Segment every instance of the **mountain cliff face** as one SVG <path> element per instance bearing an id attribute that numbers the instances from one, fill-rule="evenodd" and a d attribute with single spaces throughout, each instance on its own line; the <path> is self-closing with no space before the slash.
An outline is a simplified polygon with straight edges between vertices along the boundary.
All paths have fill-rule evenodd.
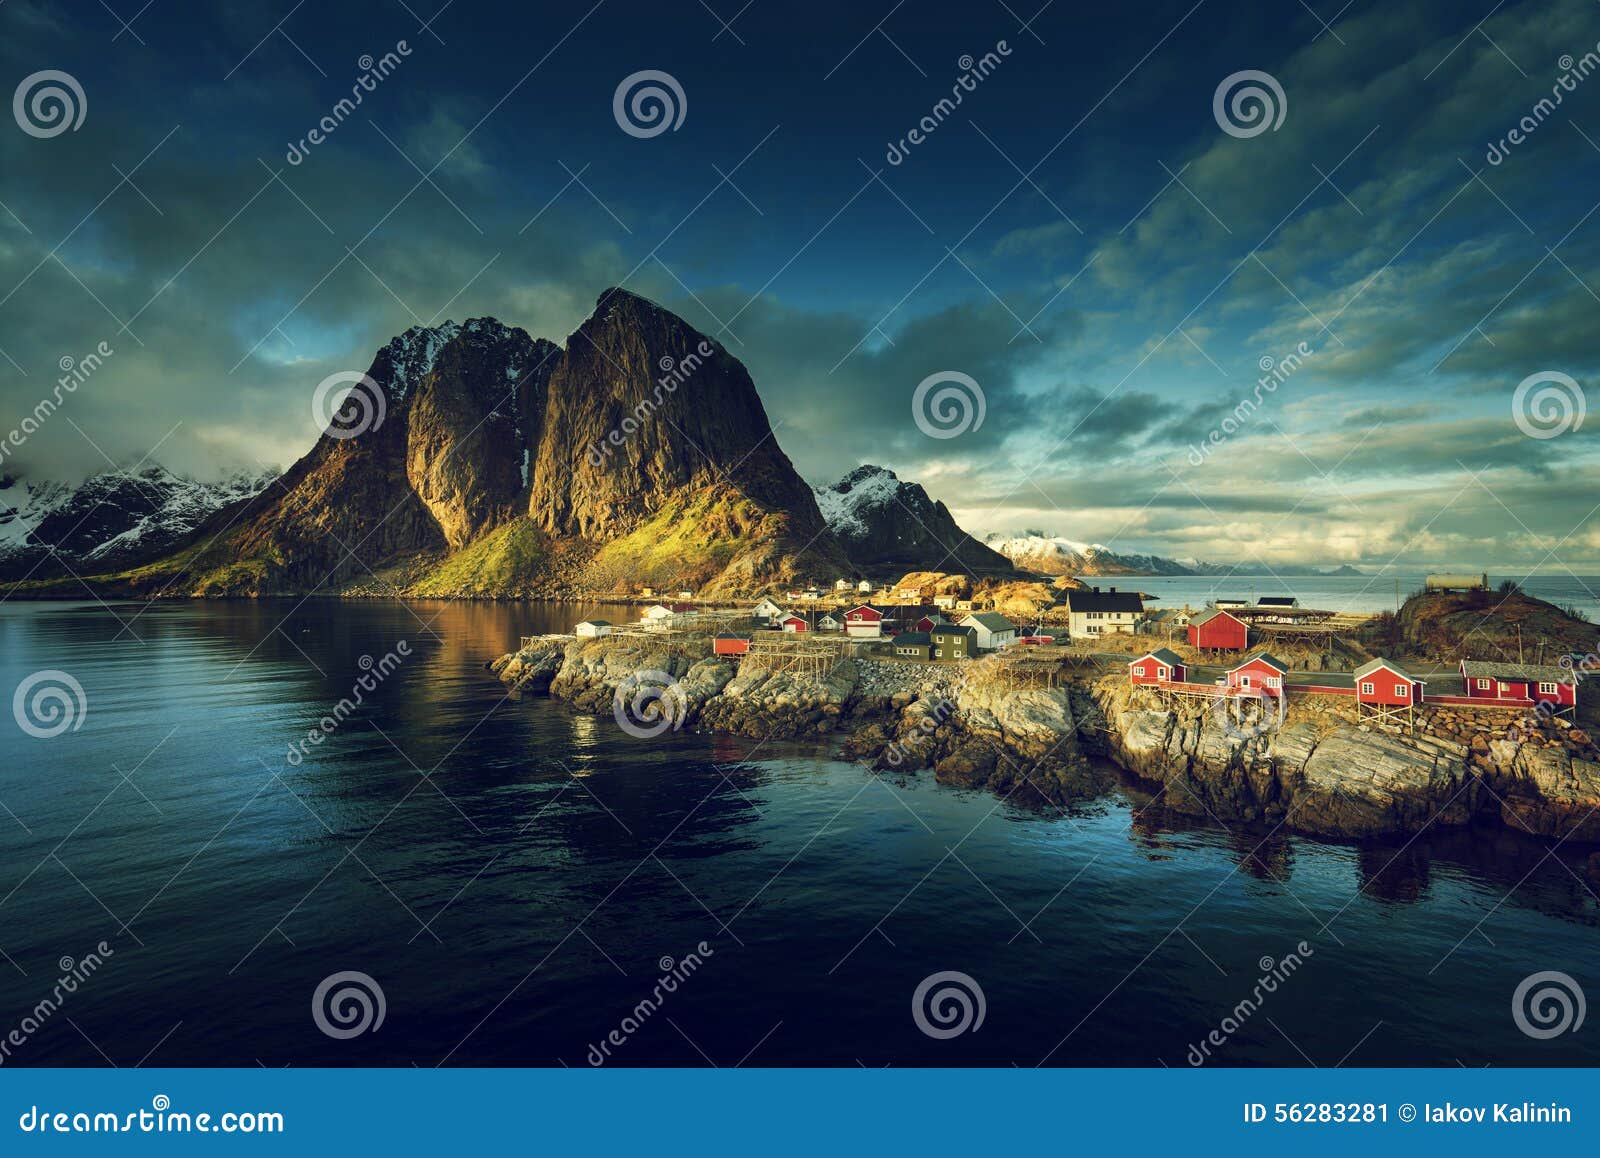
<path id="1" fill-rule="evenodd" d="M 338 404 L 321 439 L 273 485 L 225 509 L 214 504 L 164 544 L 165 558 L 102 556 L 94 569 L 99 585 L 116 592 L 253 595 L 315 591 L 453 596 L 588 596 L 635 590 L 639 584 L 687 586 L 713 596 L 850 571 L 851 565 L 805 484 L 777 444 L 749 372 L 717 343 L 659 306 L 625 291 L 611 289 L 563 348 L 489 318 L 411 329 L 380 349 L 365 376 Z M 88 537 L 99 543 L 123 521 L 98 518 Z"/>
<path id="2" fill-rule="evenodd" d="M 876 573 L 927 570 L 967 573 L 981 577 L 1012 576 L 1017 570 L 1011 561 L 967 534 L 956 523 L 943 503 L 930 498 L 922 486 L 900 480 L 890 469 L 864 464 L 831 486 L 815 488 L 817 502 L 829 526 L 857 567 Z"/>

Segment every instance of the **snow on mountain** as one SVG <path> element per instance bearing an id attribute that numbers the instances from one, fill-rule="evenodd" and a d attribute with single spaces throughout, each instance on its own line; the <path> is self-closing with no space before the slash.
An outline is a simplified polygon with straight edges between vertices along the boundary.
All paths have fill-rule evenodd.
<path id="1" fill-rule="evenodd" d="M 943 503 L 930 498 L 921 485 L 900 480 L 892 470 L 863 464 L 830 486 L 812 488 L 821 515 L 857 567 L 866 572 L 932 570 L 979 575 L 1010 575 L 1014 571 L 1007 561 L 960 529 Z"/>
<path id="2" fill-rule="evenodd" d="M 380 352 L 380 356 L 387 355 L 394 368 L 390 391 L 395 401 L 405 398 L 434 367 L 440 352 L 463 328 L 450 320 L 437 326 L 413 326 L 394 338 Z M 467 322 L 470 332 L 477 332 L 484 322 L 493 322 L 492 318 Z"/>
<path id="3" fill-rule="evenodd" d="M 1035 532 L 1026 532 L 1017 536 L 991 536 L 985 544 L 1009 559 L 1021 569 L 1052 575 L 1118 575 L 1123 574 L 1168 575 L 1210 574 L 1229 571 L 1228 567 L 1204 563 L 1193 559 L 1177 560 L 1150 554 L 1119 552 L 1097 543 L 1085 543 Z"/>
<path id="4" fill-rule="evenodd" d="M 37 572 L 42 578 L 62 568 L 104 570 L 137 565 L 177 546 L 215 512 L 261 491 L 277 477 L 277 471 L 238 472 L 218 482 L 202 482 L 176 475 L 161 466 L 150 466 L 134 472 L 108 471 L 94 476 L 75 487 L 59 482 L 28 483 L 8 477 L 0 479 L 0 566 L 11 572 Z"/>

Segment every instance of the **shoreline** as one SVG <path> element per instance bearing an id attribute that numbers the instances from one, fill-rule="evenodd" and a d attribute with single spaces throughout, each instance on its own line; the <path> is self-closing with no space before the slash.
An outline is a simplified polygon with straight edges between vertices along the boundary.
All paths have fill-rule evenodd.
<path id="1" fill-rule="evenodd" d="M 700 654 L 690 645 L 632 637 L 588 639 L 549 634 L 485 664 L 516 696 L 549 695 L 593 715 L 613 714 L 622 728 L 646 739 L 669 728 L 764 739 L 840 738 L 839 756 L 878 772 L 932 769 L 939 784 L 1038 795 L 1052 804 L 1087 801 L 1112 787 L 1102 756 L 1176 813 L 1217 823 L 1265 824 L 1300 834 L 1346 840 L 1485 826 L 1582 845 L 1600 844 L 1600 753 L 1586 733 L 1564 721 L 1513 733 L 1517 717 L 1455 707 L 1430 709 L 1418 734 L 1355 722 L 1336 697 L 1298 696 L 1287 720 L 1270 730 L 1240 731 L 1202 705 L 1164 707 L 1148 692 L 1128 687 L 1126 674 L 1077 674 L 1052 687 L 1023 686 L 981 659 L 960 666 L 842 658 L 821 674 L 778 671 Z"/>

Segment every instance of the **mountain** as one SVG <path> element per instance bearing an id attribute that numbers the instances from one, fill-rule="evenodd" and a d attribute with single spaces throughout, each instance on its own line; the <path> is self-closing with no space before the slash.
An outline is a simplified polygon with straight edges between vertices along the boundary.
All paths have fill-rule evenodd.
<path id="1" fill-rule="evenodd" d="M 1048 575 L 1100 576 L 1121 575 L 1189 575 L 1227 573 L 1231 568 L 1201 563 L 1195 560 L 1180 561 L 1153 555 L 1115 552 L 1099 544 L 1086 544 L 1037 532 L 1026 532 L 1021 535 L 1009 537 L 991 536 L 986 543 L 989 548 L 1004 556 L 1020 569 Z"/>
<path id="2" fill-rule="evenodd" d="M 613 288 L 562 347 L 490 318 L 409 329 L 378 351 L 364 377 L 353 375 L 317 443 L 272 486 L 166 540 L 167 554 L 153 563 L 109 553 L 95 556 L 97 585 L 118 593 L 257 595 L 314 591 L 454 597 L 591 596 L 631 591 L 641 584 L 690 587 L 710 596 L 851 572 L 852 563 L 821 515 L 811 491 L 779 447 L 748 371 L 718 343 L 647 299 Z M 47 583 L 31 593 L 59 593 Z"/>
<path id="3" fill-rule="evenodd" d="M 59 482 L 33 484 L 8 477 L 0 478 L 0 576 L 12 579 L 57 577 L 133 567 L 155 560 L 174 549 L 217 514 L 263 491 L 278 475 L 274 470 L 238 474 L 211 484 L 179 476 L 157 465 L 133 472 L 113 471 L 95 475 L 75 488 Z"/>
<path id="4" fill-rule="evenodd" d="M 827 524 L 859 570 L 881 573 L 928 570 L 967 573 L 981 577 L 1015 575 L 1016 567 L 1004 556 L 961 530 L 943 503 L 931 499 L 921 485 L 900 480 L 892 470 L 863 464 L 830 486 L 814 488 L 816 503 Z"/>
<path id="5" fill-rule="evenodd" d="M 1020 569 L 1050 575 L 1095 576 L 1137 575 L 1200 576 L 1258 575 L 1268 573 L 1264 565 L 1249 563 L 1238 564 L 1207 562 L 1191 558 L 1176 559 L 1150 554 L 1113 551 L 1100 544 L 1087 544 L 1047 535 L 1040 531 L 1027 531 L 1015 536 L 989 536 L 987 546 L 1006 557 Z M 1300 576 L 1360 576 L 1365 573 L 1347 564 L 1330 568 L 1299 564 L 1273 564 L 1269 572 L 1279 577 Z"/>

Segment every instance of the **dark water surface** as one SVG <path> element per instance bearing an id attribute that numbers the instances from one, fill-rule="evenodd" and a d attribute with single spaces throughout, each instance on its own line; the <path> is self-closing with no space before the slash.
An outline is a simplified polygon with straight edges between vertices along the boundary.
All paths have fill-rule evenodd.
<path id="1" fill-rule="evenodd" d="M 31 672 L 59 668 L 81 683 L 88 703 L 79 728 L 42 740 L 5 721 L 0 743 L 0 1039 L 53 991 L 63 957 L 78 961 L 104 940 L 113 953 L 9 1052 L 5 1065 L 585 1064 L 586 1055 L 653 993 L 663 962 L 708 947 L 700 968 L 611 1049 L 614 1064 L 1186 1064 L 1185 1057 L 1303 940 L 1311 950 L 1296 973 L 1239 1018 L 1213 1064 L 1593 1064 L 1600 1059 L 1600 1024 L 1539 1041 L 1516 1028 L 1511 995 L 1523 977 L 1547 969 L 1600 985 L 1596 896 L 1584 882 L 1586 850 L 1492 834 L 1430 834 L 1407 845 L 1357 846 L 1163 823 L 1135 791 L 1087 803 L 1070 815 L 936 786 L 929 773 L 880 780 L 817 745 L 766 744 L 681 733 L 646 742 L 543 698 L 511 703 L 482 665 L 525 633 L 563 627 L 597 608 L 286 601 L 158 605 L 0 604 L 0 686 L 7 698 Z M 926 976 L 951 969 L 971 975 L 986 996 L 982 1028 L 944 1041 L 923 1034 L 912 1018 L 912 993 Z M 312 995 L 323 978 L 346 969 L 370 974 L 386 997 L 382 1027 L 345 1041 L 326 1036 L 312 1018 Z M 286 753 L 402 638 L 412 653 L 298 766 Z"/>

